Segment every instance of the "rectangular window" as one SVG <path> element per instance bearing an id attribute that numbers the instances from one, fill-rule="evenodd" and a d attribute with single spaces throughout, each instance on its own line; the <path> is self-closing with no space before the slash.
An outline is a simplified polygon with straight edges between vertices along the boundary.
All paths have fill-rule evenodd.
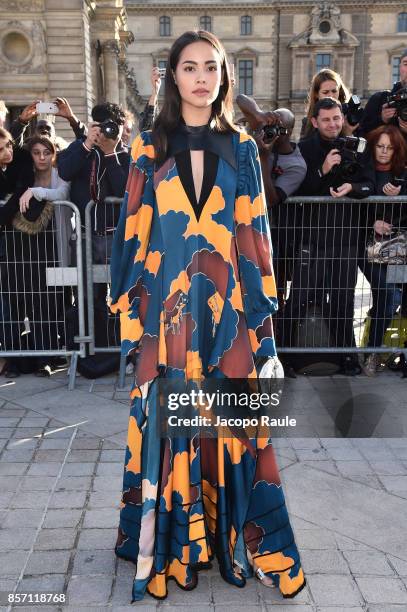
<path id="1" fill-rule="evenodd" d="M 253 60 L 239 60 L 238 64 L 239 78 L 239 93 L 247 95 L 253 95 Z"/>
<path id="2" fill-rule="evenodd" d="M 403 13 L 399 13 L 398 18 L 397 31 L 400 33 L 407 32 L 407 12 L 401 12 Z"/>
<path id="3" fill-rule="evenodd" d="M 200 29 L 203 30 L 210 32 L 212 31 L 212 18 L 209 16 L 201 16 L 200 19 Z"/>
<path id="4" fill-rule="evenodd" d="M 252 33 L 252 17 L 248 15 L 244 15 L 246 16 L 242 16 L 240 21 L 241 25 L 241 35 L 251 35 Z"/>
<path id="5" fill-rule="evenodd" d="M 326 68 L 330 68 L 331 66 L 331 56 L 330 54 L 322 53 L 318 53 L 316 56 L 316 72 L 318 72 L 323 69 Z"/>
<path id="6" fill-rule="evenodd" d="M 398 81 L 399 81 L 399 71 L 400 61 L 400 57 L 393 57 L 392 60 L 392 84 Z"/>

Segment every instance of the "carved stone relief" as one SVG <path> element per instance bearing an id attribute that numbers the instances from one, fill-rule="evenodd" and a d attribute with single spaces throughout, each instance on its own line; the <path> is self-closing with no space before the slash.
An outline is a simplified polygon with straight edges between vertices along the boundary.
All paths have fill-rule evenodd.
<path id="1" fill-rule="evenodd" d="M 14 12 L 29 11 L 30 13 L 34 11 L 40 11 L 44 10 L 44 4 L 43 0 L 0 0 L 0 11 L 9 12 Z"/>
<path id="2" fill-rule="evenodd" d="M 46 43 L 44 26 L 41 21 L 20 21 L 15 20 L 1 23 L 0 24 L 0 73 L 15 74 L 42 74 L 46 71 L 47 57 Z"/>

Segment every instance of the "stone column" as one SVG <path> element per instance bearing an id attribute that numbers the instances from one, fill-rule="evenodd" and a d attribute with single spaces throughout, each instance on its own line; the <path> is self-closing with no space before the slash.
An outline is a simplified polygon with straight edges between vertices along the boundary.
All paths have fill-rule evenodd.
<path id="1" fill-rule="evenodd" d="M 108 102 L 119 104 L 119 81 L 118 58 L 118 45 L 116 41 L 107 41 L 102 45 L 103 49 L 104 80 L 104 90 L 105 100 Z"/>
<path id="2" fill-rule="evenodd" d="M 123 108 L 127 108 L 127 91 L 126 80 L 125 67 L 122 63 L 119 67 L 119 101 Z"/>

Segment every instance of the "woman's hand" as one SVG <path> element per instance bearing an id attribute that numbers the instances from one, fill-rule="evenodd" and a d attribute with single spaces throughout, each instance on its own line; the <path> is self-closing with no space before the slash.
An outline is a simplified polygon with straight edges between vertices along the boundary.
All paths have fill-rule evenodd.
<path id="1" fill-rule="evenodd" d="M 19 203 L 20 211 L 23 215 L 29 209 L 29 205 L 30 201 L 33 196 L 31 189 L 27 189 L 24 193 L 20 198 Z"/>
<path id="2" fill-rule="evenodd" d="M 352 191 L 352 184 L 348 183 L 345 183 L 340 186 L 339 186 L 335 189 L 331 187 L 330 190 L 331 196 L 335 198 L 343 197 L 345 196 Z"/>
<path id="3" fill-rule="evenodd" d="M 383 220 L 376 220 L 373 226 L 375 233 L 382 235 L 386 235 L 391 234 L 392 230 L 392 225 L 388 223 Z"/>
<path id="4" fill-rule="evenodd" d="M 388 196 L 397 196 L 399 195 L 401 190 L 401 186 L 395 187 L 397 186 L 391 185 L 393 184 L 389 182 L 384 185 L 383 189 L 383 193 Z"/>

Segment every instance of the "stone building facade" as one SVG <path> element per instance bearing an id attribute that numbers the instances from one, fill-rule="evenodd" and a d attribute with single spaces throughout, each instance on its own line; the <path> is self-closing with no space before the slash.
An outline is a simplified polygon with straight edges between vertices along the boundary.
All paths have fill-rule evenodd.
<path id="1" fill-rule="evenodd" d="M 361 1 L 338 0 L 331 2 L 308 0 L 259 1 L 247 0 L 243 3 L 233 0 L 219 2 L 192 0 L 187 4 L 178 0 L 126 0 L 128 25 L 136 40 L 128 49 L 128 62 L 137 76 L 138 90 L 145 101 L 150 93 L 149 75 L 152 65 L 164 66 L 167 53 L 174 39 L 186 30 L 200 27 L 209 28 L 223 41 L 231 62 L 235 67 L 238 91 L 252 95 L 265 110 L 288 105 L 299 118 L 303 116 L 305 99 L 313 73 L 327 65 L 340 72 L 351 91 L 365 99 L 376 90 L 390 87 L 398 74 L 398 62 L 402 50 L 407 47 L 407 5 L 393 0 Z"/>
<path id="2" fill-rule="evenodd" d="M 126 62 L 126 48 L 134 39 L 128 28 L 126 11 L 121 0 L 0 0 L 0 98 L 6 101 L 12 119 L 17 115 L 20 109 L 34 99 L 49 101 L 58 96 L 67 98 L 80 119 L 88 121 L 91 108 L 95 102 L 105 99 L 115 102 L 120 102 L 135 109 L 140 106 L 141 100 L 138 95 L 135 78 Z M 71 138 L 72 133 L 66 121 L 56 118 L 59 135 Z"/>
<path id="3" fill-rule="evenodd" d="M 105 99 L 121 103 L 136 112 L 141 110 L 150 93 L 150 73 L 153 65 L 164 67 L 170 46 L 176 37 L 186 30 L 199 27 L 212 30 L 223 41 L 236 74 L 236 90 L 253 96 L 265 110 L 288 105 L 298 117 L 303 115 L 305 98 L 312 76 L 319 68 L 328 65 L 340 72 L 350 89 L 365 99 L 375 90 L 390 87 L 398 73 L 398 62 L 401 52 L 407 45 L 407 5 L 395 0 L 344 0 L 318 2 L 314 0 L 247 0 L 243 3 L 236 0 L 191 0 L 187 3 L 177 0 L 0 0 L 0 99 L 4 99 L 15 117 L 21 107 L 35 99 L 51 100 L 57 96 L 67 97 L 80 118 L 87 122 L 92 104 Z M 61 136 L 72 137 L 66 122 L 57 119 L 57 126 Z"/>

